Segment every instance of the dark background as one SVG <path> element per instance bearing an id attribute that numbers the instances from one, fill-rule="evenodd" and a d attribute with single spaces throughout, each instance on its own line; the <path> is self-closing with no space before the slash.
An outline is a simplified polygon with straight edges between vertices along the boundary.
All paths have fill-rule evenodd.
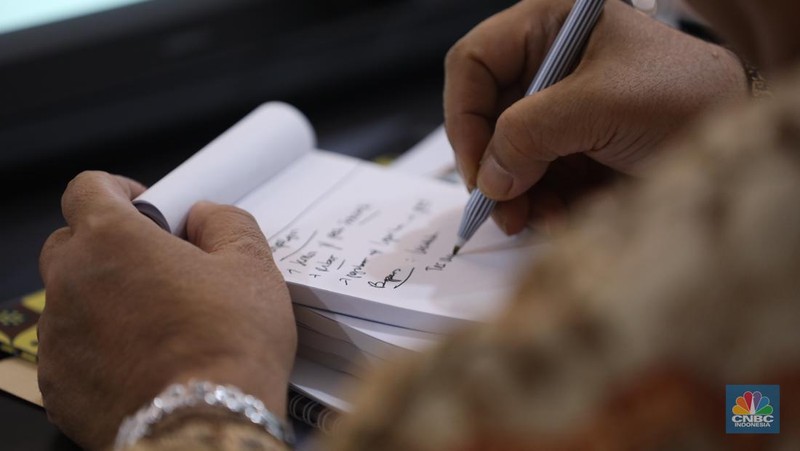
<path id="1" fill-rule="evenodd" d="M 284 100 L 301 108 L 316 128 L 321 148 L 366 158 L 401 153 L 440 124 L 444 56 L 448 48 L 479 21 L 511 3 L 507 0 L 426 0 L 259 1 L 255 0 L 157 0 L 121 9 L 0 36 L 0 300 L 11 300 L 42 287 L 37 267 L 38 250 L 50 232 L 63 225 L 59 209 L 60 194 L 70 179 L 84 169 L 98 169 L 130 176 L 146 184 L 153 183 L 257 105 L 267 100 Z M 0 394 L 0 449 L 73 449 L 73 445 L 48 424 L 44 412 L 4 393 Z"/>

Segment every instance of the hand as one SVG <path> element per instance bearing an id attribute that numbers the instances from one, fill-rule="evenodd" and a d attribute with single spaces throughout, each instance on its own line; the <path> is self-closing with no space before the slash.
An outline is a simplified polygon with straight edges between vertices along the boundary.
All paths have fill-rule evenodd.
<path id="1" fill-rule="evenodd" d="M 193 378 L 232 384 L 261 399 L 271 411 L 281 416 L 285 411 L 286 389 L 296 347 L 296 332 L 287 287 L 273 262 L 267 242 L 251 215 L 237 208 L 206 203 L 195 204 L 187 220 L 188 242 L 170 235 L 141 214 L 129 202 L 145 189 L 134 181 L 97 172 L 85 172 L 71 181 L 62 199 L 62 210 L 68 225 L 52 234 L 42 249 L 40 266 L 47 293 L 47 304 L 39 324 L 39 383 L 48 415 L 71 439 L 93 450 L 110 444 L 123 417 L 136 411 L 168 385 Z"/>
<path id="2" fill-rule="evenodd" d="M 470 188 L 477 186 L 485 195 L 500 202 L 494 213 L 495 220 L 509 235 L 519 232 L 531 217 L 535 219 L 559 211 L 587 191 L 606 182 L 613 173 L 639 175 L 656 159 L 658 146 L 706 108 L 732 98 L 746 97 L 747 89 L 743 70 L 736 56 L 719 46 L 704 42 L 658 23 L 617 0 L 609 0 L 576 70 L 564 80 L 533 96 L 522 98 L 570 10 L 573 0 L 526 0 L 481 23 L 453 47 L 447 57 L 444 103 L 446 127 L 461 173 Z"/>

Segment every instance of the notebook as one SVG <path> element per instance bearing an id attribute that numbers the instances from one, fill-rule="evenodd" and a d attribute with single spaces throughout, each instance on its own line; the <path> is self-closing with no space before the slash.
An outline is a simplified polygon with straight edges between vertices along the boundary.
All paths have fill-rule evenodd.
<path id="1" fill-rule="evenodd" d="M 453 326 L 488 318 L 514 285 L 514 273 L 539 251 L 540 242 L 528 234 L 509 239 L 488 223 L 456 259 L 448 257 L 467 194 L 461 187 L 428 178 L 447 174 L 453 163 L 443 130 L 437 130 L 407 153 L 391 170 L 366 162 L 315 149 L 313 129 L 301 113 L 286 104 L 272 103 L 263 105 L 154 186 L 136 201 L 140 209 L 170 231 L 180 236 L 190 205 L 201 199 L 237 204 L 254 214 L 269 240 L 277 263 L 290 286 L 300 337 L 299 355 L 292 374 L 289 412 L 293 417 L 329 431 L 339 423 L 335 411 L 344 412 L 351 410 L 347 387 L 359 384 L 352 376 L 372 364 L 431 347 Z M 0 345 L 34 362 L 36 351 L 35 321 L 44 303 L 43 291 L 26 298 L 16 311 L 5 314 L 16 321 L 0 334 Z M 35 384 L 35 367 L 20 360 L 8 359 L 0 361 L 2 375 L 23 375 L 12 379 L 27 382 L 0 388 L 24 397 L 28 386 L 32 402 L 41 403 Z M 405 282 L 389 275 L 396 269 L 405 270 L 410 262 L 415 271 Z M 440 302 L 457 298 L 469 288 L 473 296 L 463 295 L 465 307 Z M 369 261 L 357 261 L 367 248 L 377 250 Z M 336 286 L 334 275 L 350 278 Z"/>
<path id="2" fill-rule="evenodd" d="M 507 238 L 493 223 L 487 223 L 455 258 L 451 255 L 457 228 L 468 196 L 465 189 L 440 181 L 392 170 L 365 161 L 316 149 L 314 131 L 306 118 L 292 106 L 275 102 L 262 105 L 142 194 L 134 202 L 140 210 L 175 235 L 183 234 L 187 213 L 195 201 L 206 200 L 237 205 L 253 214 L 269 241 L 276 262 L 288 284 L 294 304 L 394 326 L 439 334 L 468 323 L 486 320 L 499 310 L 515 284 L 517 273 L 540 250 L 542 243 L 529 233 Z"/>

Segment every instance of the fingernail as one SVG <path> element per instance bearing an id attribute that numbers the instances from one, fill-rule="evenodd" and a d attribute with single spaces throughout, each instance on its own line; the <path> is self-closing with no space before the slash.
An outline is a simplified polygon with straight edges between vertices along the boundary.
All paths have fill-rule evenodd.
<path id="1" fill-rule="evenodd" d="M 484 161 L 479 171 L 477 183 L 479 190 L 490 198 L 503 198 L 510 190 L 513 184 L 513 178 L 510 173 L 500 166 L 493 155 Z"/>

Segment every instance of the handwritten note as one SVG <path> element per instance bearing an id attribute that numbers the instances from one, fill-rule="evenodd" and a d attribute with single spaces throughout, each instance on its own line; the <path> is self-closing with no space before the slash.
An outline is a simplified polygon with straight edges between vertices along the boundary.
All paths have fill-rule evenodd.
<path id="1" fill-rule="evenodd" d="M 525 266 L 536 251 L 536 241 L 530 236 L 507 238 L 492 224 L 485 225 L 456 259 L 451 254 L 458 224 L 467 196 L 463 188 L 394 172 L 371 164 L 324 152 L 315 152 L 304 157 L 242 200 L 239 205 L 254 214 L 269 240 L 274 258 L 290 286 L 294 302 L 318 308 L 424 331 L 443 332 L 464 322 L 484 320 L 500 307 L 516 283 L 516 274 Z"/>
<path id="2" fill-rule="evenodd" d="M 441 333 L 464 322 L 484 320 L 498 309 L 516 284 L 515 276 L 537 251 L 534 240 L 528 235 L 509 240 L 492 224 L 485 225 L 455 259 L 450 253 L 468 194 L 460 187 L 384 168 L 352 158 L 313 150 L 314 131 L 300 112 L 286 104 L 272 103 L 262 105 L 142 194 L 135 201 L 140 210 L 176 235 L 182 234 L 188 209 L 199 200 L 234 203 L 253 213 L 268 239 L 276 262 L 288 283 L 294 303 L 417 330 Z"/>

